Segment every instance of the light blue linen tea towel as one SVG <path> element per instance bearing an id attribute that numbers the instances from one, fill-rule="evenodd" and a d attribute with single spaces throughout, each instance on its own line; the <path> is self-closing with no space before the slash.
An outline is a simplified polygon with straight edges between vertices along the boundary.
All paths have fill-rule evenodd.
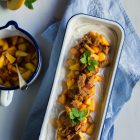
<path id="1" fill-rule="evenodd" d="M 43 37 L 48 41 L 47 47 L 53 46 L 49 65 L 48 69 L 44 77 L 44 79 L 37 97 L 35 101 L 34 105 L 29 117 L 23 136 L 22 140 L 38 140 L 43 120 L 45 114 L 48 101 L 50 94 L 57 65 L 62 45 L 64 35 L 67 22 L 73 15 L 80 13 L 88 14 L 90 15 L 108 19 L 116 21 L 120 23 L 123 27 L 125 31 L 125 40 L 119 64 L 113 89 L 111 98 L 108 109 L 102 135 L 101 140 L 113 140 L 114 122 L 115 118 L 126 101 L 128 101 L 131 95 L 132 89 L 137 81 L 139 80 L 140 74 L 140 40 L 133 27 L 128 17 L 119 0 L 70 0 L 65 14 L 60 24 L 56 23 L 52 25 L 43 33 Z"/>

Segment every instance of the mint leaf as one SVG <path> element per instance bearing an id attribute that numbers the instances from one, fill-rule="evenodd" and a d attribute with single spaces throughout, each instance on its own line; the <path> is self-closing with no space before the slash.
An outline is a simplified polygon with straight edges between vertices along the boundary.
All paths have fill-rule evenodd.
<path id="1" fill-rule="evenodd" d="M 89 60 L 88 63 L 88 65 L 94 65 L 92 66 L 98 65 L 98 61 L 94 60 Z"/>
<path id="2" fill-rule="evenodd" d="M 38 0 L 29 0 L 33 3 L 37 1 Z"/>
<path id="3" fill-rule="evenodd" d="M 88 65 L 92 65 L 92 60 L 89 59 L 88 61 Z"/>
<path id="4" fill-rule="evenodd" d="M 83 56 L 80 60 L 81 63 L 86 64 L 87 63 L 87 59 L 84 57 Z"/>
<path id="5" fill-rule="evenodd" d="M 89 59 L 87 68 L 90 72 L 91 71 L 95 72 L 95 65 L 98 65 L 98 61 L 94 60 L 90 60 Z"/>
<path id="6" fill-rule="evenodd" d="M 88 59 L 90 58 L 90 52 L 89 51 L 85 51 L 83 54 L 83 56 L 80 60 L 81 63 L 86 64 L 88 63 Z"/>
<path id="7" fill-rule="evenodd" d="M 69 116 L 72 121 L 74 118 L 75 118 L 72 112 L 70 112 Z"/>
<path id="8" fill-rule="evenodd" d="M 89 55 L 87 59 L 87 60 L 89 64 L 90 58 L 90 57 Z"/>
<path id="9" fill-rule="evenodd" d="M 30 8 L 28 9 L 33 9 L 33 3 L 37 1 L 35 0 L 25 0 L 25 3 L 26 7 Z"/>
<path id="10" fill-rule="evenodd" d="M 25 1 L 25 5 L 30 9 L 33 9 L 33 7 L 32 3 L 26 3 Z"/>
<path id="11" fill-rule="evenodd" d="M 95 65 L 98 65 L 98 61 L 94 60 L 91 60 L 91 56 L 90 58 L 91 54 L 90 51 L 85 51 L 83 54 L 83 56 L 80 60 L 81 63 L 86 64 L 87 64 L 87 68 L 90 72 L 91 71 L 95 72 Z"/>
<path id="12" fill-rule="evenodd" d="M 95 67 L 92 65 L 88 65 L 87 68 L 90 72 L 91 71 L 95 72 Z"/>
<path id="13" fill-rule="evenodd" d="M 71 120 L 73 123 L 74 124 L 76 125 L 77 124 L 81 121 L 79 119 L 80 115 L 80 111 L 76 108 L 72 108 L 70 113 L 69 116 Z"/>
<path id="14" fill-rule="evenodd" d="M 80 123 L 80 121 L 81 121 L 87 116 L 88 112 L 88 111 L 89 110 L 85 109 L 81 111 L 80 111 L 76 108 L 72 108 L 72 109 L 69 115 L 70 118 L 73 123 L 76 124 Z"/>
<path id="15" fill-rule="evenodd" d="M 75 125 L 79 123 L 80 122 L 77 118 L 73 120 L 72 121 Z"/>
<path id="16" fill-rule="evenodd" d="M 77 108 L 72 108 L 72 112 L 75 117 L 79 117 L 79 112 Z"/>
<path id="17" fill-rule="evenodd" d="M 94 66 L 99 64 L 98 61 L 94 60 L 92 60 L 91 65 L 95 65 Z"/>
<path id="18" fill-rule="evenodd" d="M 88 111 L 89 110 L 85 109 L 81 111 L 80 114 L 80 118 L 85 118 L 88 113 Z"/>
<path id="19" fill-rule="evenodd" d="M 90 57 L 91 54 L 90 51 L 85 51 L 84 54 L 87 58 Z"/>

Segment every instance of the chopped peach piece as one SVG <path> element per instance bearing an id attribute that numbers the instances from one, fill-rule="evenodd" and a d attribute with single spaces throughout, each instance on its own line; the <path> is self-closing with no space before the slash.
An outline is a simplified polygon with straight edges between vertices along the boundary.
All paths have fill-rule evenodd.
<path id="1" fill-rule="evenodd" d="M 25 68 L 21 67 L 19 67 L 20 74 L 21 73 L 23 73 L 27 70 Z"/>
<path id="2" fill-rule="evenodd" d="M 70 78 L 69 77 L 66 81 L 68 89 L 72 89 L 71 88 L 74 84 L 75 80 Z"/>
<path id="3" fill-rule="evenodd" d="M 26 45 L 24 44 L 19 44 L 18 47 L 18 49 L 22 51 L 26 51 Z"/>
<path id="4" fill-rule="evenodd" d="M 94 124 L 92 124 L 87 128 L 86 132 L 88 135 L 92 135 L 94 130 Z"/>
<path id="5" fill-rule="evenodd" d="M 16 52 L 16 56 L 19 57 L 24 57 L 28 55 L 29 54 L 25 52 L 20 50 L 17 50 Z"/>
<path id="6" fill-rule="evenodd" d="M 80 132 L 79 134 L 80 136 L 80 140 L 86 140 L 85 136 Z"/>
<path id="7" fill-rule="evenodd" d="M 25 67 L 32 72 L 36 71 L 35 70 L 35 66 L 31 63 L 27 63 L 26 62 Z"/>
<path id="8" fill-rule="evenodd" d="M 17 42 L 19 44 L 26 42 L 25 41 L 25 39 L 21 37 L 20 37 Z"/>
<path id="9" fill-rule="evenodd" d="M 93 97 L 90 101 L 90 103 L 89 107 L 88 107 L 91 112 L 95 111 L 95 107 L 96 105 L 94 100 Z"/>
<path id="10" fill-rule="evenodd" d="M 4 42 L 4 40 L 2 39 L 0 39 L 0 46 L 3 46 Z"/>
<path id="11" fill-rule="evenodd" d="M 0 58 L 0 67 L 1 69 L 4 65 L 5 57 L 2 55 Z"/>
<path id="12" fill-rule="evenodd" d="M 12 71 L 17 73 L 17 71 L 16 67 L 10 64 L 8 64 L 7 67 L 9 71 Z"/>
<path id="13" fill-rule="evenodd" d="M 103 79 L 103 77 L 99 75 L 96 75 L 94 79 L 94 82 L 101 82 Z"/>
<path id="14" fill-rule="evenodd" d="M 15 46 L 11 46 L 11 47 L 7 49 L 7 52 L 12 55 L 14 56 L 16 51 L 16 47 Z"/>
<path id="15" fill-rule="evenodd" d="M 80 69 L 80 64 L 78 63 L 73 65 L 72 65 L 68 68 L 71 70 L 75 71 Z"/>
<path id="16" fill-rule="evenodd" d="M 100 63 L 101 62 L 105 60 L 106 59 L 106 55 L 102 52 L 101 52 L 98 54 L 99 58 Z"/>
<path id="17" fill-rule="evenodd" d="M 67 73 L 67 78 L 74 78 L 75 76 L 75 72 L 73 71 L 69 71 L 68 75 Z"/>
<path id="18" fill-rule="evenodd" d="M 22 74 L 23 79 L 28 80 L 30 77 L 32 73 L 32 72 L 28 70 L 29 71 L 27 71 L 23 73 Z"/>
<path id="19" fill-rule="evenodd" d="M 8 49 L 9 47 L 7 42 L 5 41 L 3 45 L 3 49 L 4 51 Z"/>
<path id="20" fill-rule="evenodd" d="M 70 66 L 75 64 L 75 60 L 71 59 L 67 59 L 67 62 L 66 63 Z"/>
<path id="21" fill-rule="evenodd" d="M 64 94 L 61 94 L 58 98 L 58 102 L 61 104 L 65 104 L 66 98 Z"/>
<path id="22" fill-rule="evenodd" d="M 74 47 L 73 46 L 70 50 L 71 54 L 75 56 L 79 53 L 78 52 L 76 48 Z"/>
<path id="23" fill-rule="evenodd" d="M 7 8 L 11 10 L 17 10 L 18 9 L 24 4 L 25 0 L 7 0 Z"/>
<path id="24" fill-rule="evenodd" d="M 11 64 L 15 62 L 16 58 L 9 54 L 10 53 L 5 53 L 7 54 L 5 55 L 7 59 L 8 59 Z"/>
<path id="25" fill-rule="evenodd" d="M 93 54 L 96 52 L 86 44 L 83 46 Z"/>
<path id="26" fill-rule="evenodd" d="M 101 44 L 106 46 L 110 46 L 110 45 L 107 39 L 104 35 L 102 35 L 100 36 L 101 40 Z"/>
<path id="27" fill-rule="evenodd" d="M 92 49 L 96 52 L 94 53 L 99 53 L 99 48 L 95 46 L 92 47 Z"/>
<path id="28" fill-rule="evenodd" d="M 99 60 L 99 56 L 96 54 L 91 54 L 91 57 L 95 58 L 93 59 L 98 61 Z"/>

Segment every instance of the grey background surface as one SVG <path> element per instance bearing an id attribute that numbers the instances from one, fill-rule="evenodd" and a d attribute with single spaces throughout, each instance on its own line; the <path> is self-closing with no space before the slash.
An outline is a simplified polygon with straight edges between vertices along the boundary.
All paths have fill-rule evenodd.
<path id="1" fill-rule="evenodd" d="M 16 91 L 12 104 L 9 107 L 5 108 L 0 107 L 0 140 L 19 140 L 21 136 L 26 120 L 34 100 L 38 92 L 37 92 L 40 86 L 44 73 L 47 68 L 49 58 L 50 54 L 50 48 L 45 47 L 45 40 L 41 39 L 41 34 L 46 28 L 49 23 L 54 17 L 59 19 L 63 15 L 66 5 L 66 0 L 42 0 L 35 3 L 35 9 L 32 11 L 28 10 L 24 5 L 20 10 L 14 11 L 6 10 L 3 3 L 1 1 L 0 4 L 3 6 L 0 6 L 0 26 L 5 25 L 7 21 L 12 20 L 10 19 L 16 20 L 19 24 L 19 26 L 25 29 L 30 32 L 33 36 L 37 38 L 42 51 L 43 57 L 43 67 L 41 73 L 38 78 L 33 84 L 26 92 Z M 139 108 L 140 96 L 139 92 L 140 88 L 140 83 L 138 83 L 133 92 L 133 95 L 131 99 L 124 107 L 118 117 L 116 121 L 115 128 L 115 140 L 139 140 L 140 134 L 140 110 Z M 123 3 L 127 12 L 131 19 L 138 33 L 140 34 L 140 23 L 139 25 L 140 17 L 139 13 L 140 11 L 139 7 L 140 3 L 140 0 L 123 0 Z"/>

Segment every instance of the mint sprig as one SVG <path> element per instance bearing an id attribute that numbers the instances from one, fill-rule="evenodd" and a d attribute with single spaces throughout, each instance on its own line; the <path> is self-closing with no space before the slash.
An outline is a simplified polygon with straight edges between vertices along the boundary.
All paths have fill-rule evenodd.
<path id="1" fill-rule="evenodd" d="M 86 109 L 82 109 L 84 110 L 80 111 L 76 108 L 72 108 L 71 112 L 70 112 L 69 116 L 73 123 L 76 124 L 80 123 L 86 116 L 88 114 L 88 110 Z"/>
<path id="2" fill-rule="evenodd" d="M 87 64 L 87 68 L 90 72 L 91 71 L 95 72 L 95 66 L 98 65 L 98 61 L 94 60 L 91 60 L 91 56 L 90 58 L 91 54 L 90 51 L 85 51 L 83 54 L 83 56 L 80 60 L 81 63 L 83 64 Z"/>
<path id="3" fill-rule="evenodd" d="M 29 9 L 33 9 L 33 3 L 37 1 L 35 0 L 25 0 L 25 4 Z"/>
<path id="4" fill-rule="evenodd" d="M 80 59 L 81 63 L 86 64 L 87 64 L 88 60 L 90 57 L 90 52 L 89 51 L 85 51 L 83 54 L 83 57 Z"/>

